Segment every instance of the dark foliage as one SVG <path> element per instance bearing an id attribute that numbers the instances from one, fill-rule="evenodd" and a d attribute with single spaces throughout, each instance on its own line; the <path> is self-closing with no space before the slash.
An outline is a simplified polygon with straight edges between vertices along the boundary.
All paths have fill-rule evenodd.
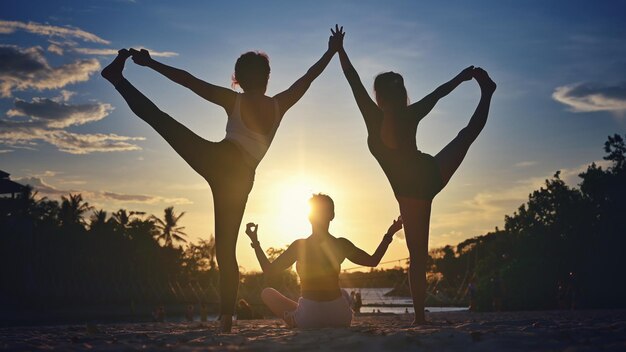
<path id="1" fill-rule="evenodd" d="M 493 296 L 501 293 L 503 309 L 598 308 L 625 307 L 626 283 L 619 277 L 626 267 L 623 252 L 626 245 L 626 162 L 626 148 L 622 136 L 614 135 L 605 143 L 606 159 L 612 163 L 606 170 L 594 164 L 589 165 L 586 171 L 580 174 L 581 181 L 578 188 L 572 188 L 565 184 L 558 172 L 539 189 L 530 194 L 528 201 L 510 216 L 505 216 L 505 228 L 461 242 L 456 248 L 448 246 L 431 252 L 434 259 L 433 270 L 441 273 L 449 287 L 466 287 L 471 280 L 476 286 L 476 302 L 479 309 L 485 310 L 492 309 Z"/>

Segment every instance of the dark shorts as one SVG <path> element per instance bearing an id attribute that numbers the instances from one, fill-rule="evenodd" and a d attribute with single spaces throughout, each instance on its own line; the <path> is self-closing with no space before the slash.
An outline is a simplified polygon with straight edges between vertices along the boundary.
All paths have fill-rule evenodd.
<path id="1" fill-rule="evenodd" d="M 207 181 L 214 192 L 218 192 L 226 195 L 230 194 L 240 196 L 245 195 L 247 196 L 252 189 L 255 176 L 255 168 L 250 165 L 251 161 L 247 158 L 251 158 L 236 145 L 232 142 L 227 140 L 223 140 L 217 143 L 213 142 L 206 146 L 204 153 L 200 150 L 197 151 L 204 154 L 206 166 L 202 168 L 203 172 L 201 174 Z"/>
<path id="2" fill-rule="evenodd" d="M 410 151 L 394 150 L 387 148 L 379 143 L 369 143 L 370 150 L 387 176 L 396 197 L 406 197 L 423 200 L 431 200 L 441 191 L 444 186 L 437 161 L 433 156 L 417 151 Z"/>

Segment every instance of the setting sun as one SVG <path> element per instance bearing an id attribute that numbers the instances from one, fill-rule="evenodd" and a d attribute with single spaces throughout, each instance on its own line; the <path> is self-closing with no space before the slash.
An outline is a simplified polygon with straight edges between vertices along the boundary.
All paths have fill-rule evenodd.
<path id="1" fill-rule="evenodd" d="M 274 220 L 275 226 L 282 229 L 283 238 L 289 242 L 307 235 L 310 231 L 310 225 L 308 220 L 309 208 L 308 201 L 313 194 L 322 192 L 325 188 L 318 182 L 312 180 L 299 178 L 276 186 L 275 197 L 275 202 L 279 205 L 277 216 Z"/>

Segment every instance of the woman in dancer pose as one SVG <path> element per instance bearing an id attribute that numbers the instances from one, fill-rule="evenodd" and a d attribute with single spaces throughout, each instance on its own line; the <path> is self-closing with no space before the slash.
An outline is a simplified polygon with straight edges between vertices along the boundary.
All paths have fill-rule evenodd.
<path id="1" fill-rule="evenodd" d="M 481 132 L 486 123 L 490 104 L 496 85 L 483 69 L 471 66 L 465 69 L 450 81 L 440 86 L 418 102 L 408 105 L 407 92 L 401 75 L 392 71 L 380 74 L 374 80 L 375 102 L 369 96 L 344 49 L 342 40 L 339 55 L 342 68 L 367 127 L 369 150 L 378 162 L 389 181 L 398 202 L 403 222 L 410 259 L 409 281 L 415 312 L 414 324 L 424 324 L 424 303 L 426 295 L 426 280 L 425 276 L 432 200 L 445 186 L 458 168 L 471 145 Z M 439 100 L 447 95 L 463 82 L 474 78 L 481 88 L 481 98 L 469 122 L 447 146 L 434 156 L 420 152 L 416 144 L 416 132 L 419 121 L 428 114 Z M 336 28 L 336 32 L 343 38 L 343 28 Z"/>
<path id="2" fill-rule="evenodd" d="M 334 219 L 334 202 L 328 195 L 316 194 L 309 201 L 310 207 L 309 220 L 312 226 L 312 233 L 308 238 L 295 240 L 275 261 L 270 262 L 262 249 L 257 234 L 258 224 L 248 223 L 246 233 L 252 241 L 252 246 L 263 271 L 267 275 L 276 274 L 290 267 L 295 263 L 301 284 L 301 296 L 297 302 L 291 300 L 272 288 L 267 288 L 262 291 L 262 300 L 278 317 L 283 318 L 289 327 L 310 328 L 335 327 L 345 327 L 350 326 L 353 314 L 349 295 L 339 287 L 339 276 L 341 264 L 346 258 L 355 264 L 372 267 L 377 266 L 392 241 L 394 234 L 402 228 L 402 218 L 394 220 L 374 253 L 370 255 L 357 247 L 348 239 L 335 237 L 329 233 L 330 222 Z"/>
<path id="3" fill-rule="evenodd" d="M 133 112 L 158 132 L 187 163 L 208 182 L 213 194 L 215 222 L 216 252 L 220 275 L 220 327 L 223 332 L 230 332 L 239 281 L 239 273 L 235 253 L 237 238 L 248 195 L 252 188 L 256 169 L 269 147 L 284 115 L 304 94 L 313 82 L 323 71 L 339 48 L 339 36 L 334 33 L 329 39 L 328 49 L 310 69 L 288 89 L 272 97 L 265 95 L 270 73 L 269 59 L 265 54 L 257 52 L 246 52 L 236 60 L 233 85 L 240 85 L 242 93 L 208 83 L 183 70 L 168 66 L 153 59 L 146 50 L 123 49 L 118 52 L 118 56 L 102 72 L 102 76 L 112 83 L 125 100 Z M 225 139 L 219 142 L 208 141 L 199 136 L 161 110 L 123 77 L 122 73 L 126 59 L 131 56 L 136 64 L 151 68 L 173 81 L 189 89 L 203 98 L 224 108 L 228 116 Z"/>

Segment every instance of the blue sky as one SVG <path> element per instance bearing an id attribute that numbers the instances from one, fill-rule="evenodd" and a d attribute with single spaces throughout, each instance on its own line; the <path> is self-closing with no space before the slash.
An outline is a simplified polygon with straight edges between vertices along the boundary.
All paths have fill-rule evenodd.
<path id="1" fill-rule="evenodd" d="M 213 230 L 211 190 L 148 126 L 132 114 L 116 91 L 98 73 L 114 57 L 109 54 L 122 47 L 141 46 L 151 49 L 162 62 L 185 69 L 214 84 L 229 86 L 235 59 L 246 50 L 259 49 L 269 53 L 272 69 L 268 95 L 275 94 L 286 88 L 312 65 L 326 49 L 330 26 L 339 23 L 346 29 L 345 46 L 366 87 L 371 87 L 375 74 L 390 70 L 403 73 L 411 101 L 419 99 L 469 65 L 483 66 L 498 84 L 487 125 L 447 188 L 434 201 L 430 247 L 455 243 L 502 225 L 505 214 L 511 214 L 542 181 L 559 169 L 572 185 L 582 166 L 602 159 L 602 147 L 607 135 L 624 132 L 626 125 L 626 26 L 622 25 L 626 4 L 618 1 L 516 2 L 511 1 L 427 3 L 408 1 L 267 2 L 140 1 L 3 1 L 0 6 L 0 125 L 0 169 L 12 173 L 12 178 L 37 185 L 41 194 L 55 198 L 69 191 L 82 192 L 90 203 L 110 211 L 122 208 L 160 214 L 167 205 L 188 213 L 182 219 L 191 239 L 206 238 Z M 302 209 L 308 192 L 326 192 L 337 202 L 337 217 L 331 229 L 335 234 L 348 237 L 367 250 L 373 250 L 398 210 L 389 185 L 365 146 L 366 131 L 336 57 L 303 98 L 285 117 L 274 143 L 259 168 L 244 220 L 259 222 L 263 246 L 282 246 L 308 233 L 306 215 Z M 155 73 L 129 62 L 124 74 L 158 106 L 207 139 L 223 139 L 226 117 L 223 111 Z M 476 82 L 466 82 L 438 104 L 418 129 L 418 148 L 434 155 L 464 127 L 480 98 Z M 246 239 L 241 237 L 237 256 L 246 270 L 258 269 Z M 408 256 L 401 237 L 393 243 L 384 261 Z"/>

